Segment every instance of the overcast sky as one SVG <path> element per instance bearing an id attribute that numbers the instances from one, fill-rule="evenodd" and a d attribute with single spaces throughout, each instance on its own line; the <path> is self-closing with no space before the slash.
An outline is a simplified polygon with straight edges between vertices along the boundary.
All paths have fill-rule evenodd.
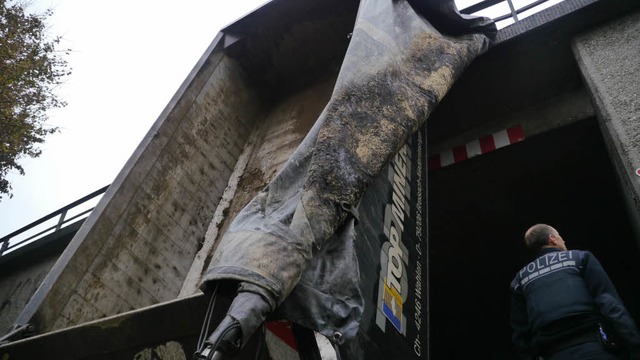
<path id="1" fill-rule="evenodd" d="M 85 0 L 33 0 L 32 8 L 52 8 L 55 14 L 49 19 L 50 33 L 63 37 L 62 47 L 73 49 L 66 58 L 73 72 L 59 90 L 60 97 L 68 103 L 67 107 L 50 111 L 50 124 L 60 128 L 60 132 L 49 136 L 41 146 L 42 155 L 36 159 L 24 158 L 20 162 L 26 171 L 24 177 L 12 172 L 9 176 L 14 196 L 11 200 L 5 196 L 0 203 L 0 238 L 112 182 L 149 129 L 221 28 L 236 21 L 269 0 L 184 0 L 180 1 L 124 0 L 97 1 Z M 460 9 L 480 0 L 457 0 Z M 509 10 L 504 2 L 497 12 L 488 16 L 501 15 Z M 534 0 L 514 0 L 518 3 L 529 2 Z"/>

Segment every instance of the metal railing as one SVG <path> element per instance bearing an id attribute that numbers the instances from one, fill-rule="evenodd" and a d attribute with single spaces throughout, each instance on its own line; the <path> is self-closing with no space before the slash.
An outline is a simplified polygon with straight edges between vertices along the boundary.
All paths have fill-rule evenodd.
<path id="1" fill-rule="evenodd" d="M 40 219 L 17 230 L 1 238 L 0 239 L 0 257 L 5 254 L 29 243 L 37 241 L 53 230 L 52 234 L 64 228 L 66 224 L 83 217 L 86 218 L 90 212 L 94 209 L 94 206 L 71 217 L 67 218 L 69 211 L 84 204 L 89 201 L 105 193 L 109 186 L 108 185 L 87 195 L 59 209 Z M 48 227 L 24 239 L 19 240 L 12 243 L 11 240 L 33 229 L 38 231 L 37 227 L 46 222 L 57 217 L 58 219 L 56 225 Z"/>
<path id="2" fill-rule="evenodd" d="M 545 3 L 550 0 L 538 0 L 524 6 L 516 9 L 514 5 L 512 0 L 484 0 L 459 11 L 463 14 L 470 15 L 489 8 L 495 5 L 506 2 L 509 6 L 510 12 L 493 18 L 496 23 L 507 19 L 512 18 L 515 22 L 519 21 L 518 14 L 522 13 Z"/>

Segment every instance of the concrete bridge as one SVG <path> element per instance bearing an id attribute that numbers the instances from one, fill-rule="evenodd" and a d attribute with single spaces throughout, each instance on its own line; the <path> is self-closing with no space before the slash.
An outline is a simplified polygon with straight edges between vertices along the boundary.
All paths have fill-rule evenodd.
<path id="1" fill-rule="evenodd" d="M 431 116 L 419 136 L 425 136 L 430 168 L 424 181 L 428 188 L 428 237 L 428 260 L 419 265 L 426 271 L 418 281 L 428 296 L 424 317 L 428 319 L 421 358 L 512 358 L 508 324 L 508 284 L 515 271 L 528 260 L 520 241 L 521 233 L 533 222 L 548 222 L 563 232 L 569 247 L 592 250 L 605 266 L 634 318 L 640 320 L 640 185 L 640 13 L 636 3 L 629 1 L 567 0 L 501 30 L 489 51 L 471 65 Z M 356 14 L 358 2 L 341 0 L 301 1 L 274 0 L 220 32 L 85 222 L 72 229 L 73 239 L 42 259 L 26 251 L 17 270 L 5 270 L 0 256 L 0 284 L 3 294 L 15 294 L 21 278 L 31 284 L 21 296 L 2 299 L 19 312 L 0 309 L 3 331 L 16 330 L 0 348 L 0 354 L 37 356 L 39 351 L 67 352 L 65 358 L 146 358 L 191 357 L 205 304 L 196 287 L 220 236 L 243 205 L 269 182 L 301 141 L 329 99 Z M 376 349 L 381 357 L 393 357 L 388 348 Z M 380 271 L 361 268 L 361 273 Z"/>

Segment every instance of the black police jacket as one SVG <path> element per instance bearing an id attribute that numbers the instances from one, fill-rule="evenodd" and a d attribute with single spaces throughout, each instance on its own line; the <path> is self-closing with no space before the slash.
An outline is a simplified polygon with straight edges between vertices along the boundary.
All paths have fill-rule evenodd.
<path id="1" fill-rule="evenodd" d="M 525 359 L 538 354 L 543 349 L 550 346 L 558 339 L 590 327 L 595 330 L 595 325 L 601 318 L 611 326 L 630 351 L 632 359 L 640 359 L 640 335 L 635 323 L 624 306 L 608 276 L 597 259 L 590 252 L 577 250 L 563 251 L 556 248 L 544 248 L 536 259 L 522 268 L 516 275 L 511 283 L 511 324 L 513 331 L 512 339 L 516 348 Z"/>

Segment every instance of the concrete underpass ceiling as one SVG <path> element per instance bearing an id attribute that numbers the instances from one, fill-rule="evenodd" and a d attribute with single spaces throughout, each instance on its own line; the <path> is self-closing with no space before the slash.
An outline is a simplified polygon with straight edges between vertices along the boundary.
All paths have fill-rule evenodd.
<path id="1" fill-rule="evenodd" d="M 469 129 L 478 128 L 499 118 L 503 118 L 511 114 L 531 108 L 567 93 L 580 92 L 584 86 L 570 44 L 574 37 L 585 30 L 616 17 L 635 6 L 632 1 L 609 2 L 588 0 L 567 0 L 500 31 L 497 42 L 483 55 L 476 59 L 455 84 L 429 119 L 428 143 L 434 144 L 454 136 Z M 558 13 L 567 14 L 557 19 L 553 17 Z"/>
<path id="2" fill-rule="evenodd" d="M 224 29 L 222 33 L 234 36 L 239 40 L 226 49 L 226 53 L 240 63 L 243 69 L 267 102 L 283 97 L 337 73 L 344 57 L 354 25 L 359 1 L 330 0 L 308 1 L 274 0 L 246 17 Z"/>
<path id="3" fill-rule="evenodd" d="M 461 77 L 430 118 L 429 143 L 435 143 L 508 114 L 526 109 L 563 94 L 578 91 L 584 87 L 569 44 L 574 36 L 584 30 L 618 15 L 634 5 L 629 1 L 620 1 L 613 4 L 595 0 L 567 0 L 500 31 L 497 41 L 488 52 L 477 59 Z M 224 29 L 226 53 L 238 61 L 267 104 L 324 79 L 335 75 L 338 71 L 347 48 L 357 12 L 359 1 L 322 0 L 318 1 L 304 0 L 274 0 Z"/>

